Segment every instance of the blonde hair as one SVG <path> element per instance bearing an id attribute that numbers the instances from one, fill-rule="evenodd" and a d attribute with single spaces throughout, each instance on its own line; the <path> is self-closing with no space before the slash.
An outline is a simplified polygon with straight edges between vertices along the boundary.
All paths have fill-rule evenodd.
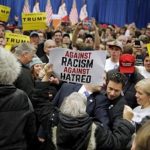
<path id="1" fill-rule="evenodd" d="M 81 94 L 77 92 L 73 92 L 73 93 L 66 97 L 63 102 L 60 108 L 60 111 L 64 114 L 68 116 L 75 117 L 79 117 L 83 116 L 87 114 L 86 111 L 86 107 L 87 101 L 86 97 Z"/>
<path id="2" fill-rule="evenodd" d="M 144 79 L 143 79 L 136 83 L 138 84 L 135 85 L 135 89 L 140 88 L 148 95 L 150 95 L 150 79 L 148 78 Z"/>

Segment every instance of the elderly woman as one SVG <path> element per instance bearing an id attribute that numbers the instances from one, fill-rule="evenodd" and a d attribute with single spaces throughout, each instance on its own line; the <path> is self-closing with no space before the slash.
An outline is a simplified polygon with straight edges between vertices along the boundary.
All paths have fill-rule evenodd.
<path id="1" fill-rule="evenodd" d="M 133 109 L 134 116 L 132 120 L 137 124 L 140 124 L 143 119 L 148 116 L 150 116 L 150 79 L 146 78 L 148 79 L 144 79 L 140 81 L 135 85 L 136 93 L 137 103 L 140 105 L 138 106 L 137 107 Z"/>

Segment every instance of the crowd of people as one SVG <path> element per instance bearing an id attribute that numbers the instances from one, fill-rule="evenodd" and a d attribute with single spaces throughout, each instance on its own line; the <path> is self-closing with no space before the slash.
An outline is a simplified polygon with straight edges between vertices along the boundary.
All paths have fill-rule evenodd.
<path id="1" fill-rule="evenodd" d="M 72 27 L 69 23 L 61 24 L 57 30 L 50 26 L 47 30 L 29 31 L 24 31 L 20 28 L 16 27 L 10 30 L 4 23 L 0 22 L 0 123 L 0 149 L 4 150 L 94 150 L 150 150 L 150 144 L 149 126 L 150 112 L 150 57 L 147 48 L 147 44 L 150 43 L 150 24 L 145 28 L 137 29 L 134 23 L 120 27 L 113 25 L 98 25 L 93 18 L 85 27 L 84 22 L 80 22 Z M 103 87 L 99 83 L 95 84 L 86 83 L 82 84 L 72 83 L 68 83 L 60 80 L 54 73 L 52 64 L 49 64 L 49 56 L 56 47 L 66 48 L 75 51 L 92 51 L 97 50 L 102 51 L 106 51 L 107 55 L 104 71 L 104 76 Z M 6 49 L 7 42 L 5 36 L 5 32 L 9 32 L 26 35 L 30 37 L 30 42 L 26 42 L 11 46 L 10 52 Z"/>

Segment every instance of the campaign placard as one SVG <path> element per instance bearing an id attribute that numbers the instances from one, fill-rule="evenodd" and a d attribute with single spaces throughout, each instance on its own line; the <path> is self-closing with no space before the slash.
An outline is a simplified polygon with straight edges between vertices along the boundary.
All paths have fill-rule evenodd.
<path id="1" fill-rule="evenodd" d="M 11 8 L 3 5 L 0 5 L 0 21 L 7 22 L 9 17 Z"/>
<path id="2" fill-rule="evenodd" d="M 47 28 L 46 19 L 46 13 L 44 12 L 41 12 L 37 13 L 28 13 L 26 14 L 22 13 L 22 24 L 24 32 L 26 29 L 26 31 L 29 30 L 39 30 L 43 29 L 43 30 Z"/>
<path id="3" fill-rule="evenodd" d="M 17 45 L 24 42 L 30 42 L 30 40 L 29 36 L 24 35 L 20 34 L 18 34 L 6 32 L 5 35 L 6 43 L 9 45 Z"/>
<path id="4" fill-rule="evenodd" d="M 89 83 L 102 85 L 103 83 L 104 73 L 104 69 L 106 58 L 106 52 L 104 51 L 75 51 L 63 48 L 54 48 L 50 53 L 49 58 L 50 64 L 53 64 L 53 70 L 57 77 L 64 81 L 76 83 Z"/>

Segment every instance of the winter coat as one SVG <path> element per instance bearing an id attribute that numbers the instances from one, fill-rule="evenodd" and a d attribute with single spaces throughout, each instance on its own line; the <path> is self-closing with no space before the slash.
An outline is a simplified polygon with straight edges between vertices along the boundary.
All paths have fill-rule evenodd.
<path id="1" fill-rule="evenodd" d="M 15 82 L 14 85 L 18 88 L 26 92 L 26 93 L 29 97 L 31 101 L 32 101 L 31 97 L 32 99 L 32 95 L 34 88 L 34 82 L 32 77 L 31 72 L 29 68 L 22 64 L 21 74 L 19 76 Z"/>
<path id="2" fill-rule="evenodd" d="M 33 140 L 35 133 L 36 128 L 35 127 L 35 117 L 33 113 L 33 108 L 31 103 L 26 93 L 19 89 L 18 89 L 12 85 L 0 85 L 0 150 L 26 150 L 29 145 L 29 143 Z"/>
<path id="3" fill-rule="evenodd" d="M 120 119 L 116 119 L 112 128 L 112 130 L 108 130 L 103 127 L 103 125 L 98 122 L 93 122 L 91 118 L 87 116 L 85 116 L 81 118 L 75 118 L 66 116 L 62 114 L 59 114 L 59 118 L 60 120 L 58 125 L 52 129 L 52 133 L 53 141 L 56 147 L 56 150 L 122 150 L 126 149 L 127 144 L 130 142 L 133 133 L 134 133 L 135 129 L 133 125 L 129 122 L 126 120 Z"/>

